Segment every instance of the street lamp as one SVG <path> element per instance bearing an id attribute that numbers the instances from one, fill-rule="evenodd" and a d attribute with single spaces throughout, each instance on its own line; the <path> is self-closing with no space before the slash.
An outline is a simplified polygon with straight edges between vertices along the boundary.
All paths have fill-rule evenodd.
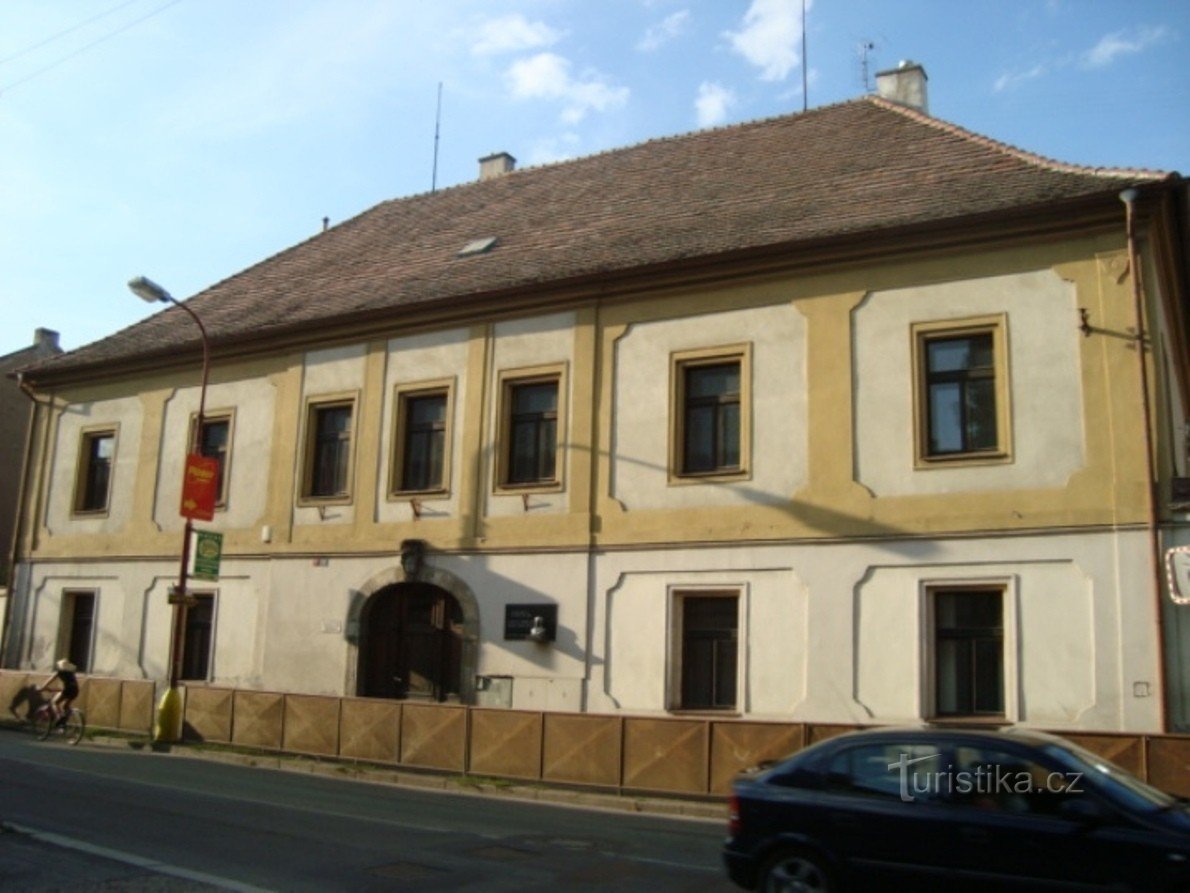
<path id="1" fill-rule="evenodd" d="M 182 700 L 178 685 L 181 669 L 182 609 L 187 596 L 187 581 L 193 525 L 192 517 L 186 516 L 184 530 L 178 583 L 172 598 L 172 621 L 170 642 L 168 687 L 158 706 L 153 735 L 155 741 L 177 742 L 181 738 Z M 190 307 L 174 298 L 161 286 L 143 276 L 129 280 L 128 286 L 133 293 L 148 303 L 170 303 L 185 311 L 198 327 L 202 340 L 203 360 L 198 413 L 190 441 L 189 455 L 201 453 L 201 441 L 210 363 L 210 353 L 207 333 L 199 317 Z"/>

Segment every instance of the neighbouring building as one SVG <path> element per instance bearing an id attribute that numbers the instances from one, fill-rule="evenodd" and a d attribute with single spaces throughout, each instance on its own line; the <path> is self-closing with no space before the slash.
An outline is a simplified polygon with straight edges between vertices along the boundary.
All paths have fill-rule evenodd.
<path id="1" fill-rule="evenodd" d="M 1190 726 L 1190 622 L 1165 591 L 1164 551 L 1190 542 L 1183 507 L 1170 496 L 1187 474 L 1187 187 L 1176 173 L 1079 167 L 1042 158 L 928 116 L 919 66 L 882 74 L 880 96 L 518 171 L 510 155 L 488 156 L 478 182 L 384 203 L 217 284 L 187 301 L 209 330 L 213 361 L 199 438 L 222 475 L 213 528 L 224 535 L 222 572 L 183 614 L 182 676 L 190 684 L 472 703 L 549 710 L 661 714 L 689 711 L 845 724 L 983 718 L 1054 729 L 1152 731 Z M 172 307 L 124 331 L 26 370 L 39 397 L 4 665 L 43 670 L 68 651 L 92 674 L 163 679 L 182 526 L 178 511 L 186 444 L 198 422 L 200 338 L 189 317 Z"/>

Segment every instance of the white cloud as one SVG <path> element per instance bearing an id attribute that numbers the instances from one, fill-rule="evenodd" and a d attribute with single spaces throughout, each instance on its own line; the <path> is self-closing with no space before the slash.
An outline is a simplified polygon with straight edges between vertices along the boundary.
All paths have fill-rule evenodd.
<path id="1" fill-rule="evenodd" d="M 1002 75 L 995 81 L 993 88 L 995 92 L 1001 92 L 1018 87 L 1026 82 L 1041 77 L 1049 71 L 1044 64 L 1038 64 L 1023 72 L 1009 72 Z"/>
<path id="2" fill-rule="evenodd" d="M 607 111 L 625 105 L 629 96 L 628 88 L 612 86 L 594 73 L 588 73 L 578 80 L 570 75 L 571 62 L 557 54 L 545 52 L 517 61 L 508 68 L 507 77 L 513 97 L 519 99 L 540 99 L 559 100 L 564 103 L 562 120 L 572 124 L 581 121 L 589 111 Z"/>
<path id="3" fill-rule="evenodd" d="M 477 37 L 470 50 L 477 55 L 489 55 L 518 52 L 553 45 L 563 36 L 563 32 L 558 31 L 541 22 L 530 22 L 522 14 L 513 14 L 485 22 L 480 26 Z"/>
<path id="4" fill-rule="evenodd" d="M 698 95 L 695 102 L 698 124 L 700 128 L 716 126 L 726 120 L 729 110 L 736 102 L 736 97 L 733 91 L 718 84 L 705 82 L 700 85 Z"/>
<path id="5" fill-rule="evenodd" d="M 669 15 L 659 23 L 649 27 L 645 35 L 637 44 L 637 49 L 644 52 L 655 51 L 684 32 L 690 17 L 689 10 L 684 9 Z"/>
<path id="6" fill-rule="evenodd" d="M 742 30 L 735 32 L 726 32 L 724 36 L 728 38 L 733 49 L 753 65 L 761 69 L 761 79 L 768 81 L 783 80 L 800 61 L 799 46 L 802 34 L 801 3 L 797 0 L 753 0 L 744 17 Z M 810 8 L 813 0 L 806 0 L 806 9 Z"/>
<path id="7" fill-rule="evenodd" d="M 528 161 L 529 165 L 539 165 L 553 163 L 568 160 L 575 157 L 580 145 L 580 140 L 577 134 L 567 132 L 556 138 L 547 138 L 539 140 L 531 146 Z"/>
<path id="8" fill-rule="evenodd" d="M 1095 68 L 1109 65 L 1121 56 L 1140 52 L 1148 47 L 1161 42 L 1170 36 L 1170 30 L 1164 26 L 1142 26 L 1106 35 L 1089 51 L 1083 57 L 1083 63 L 1086 67 Z"/>

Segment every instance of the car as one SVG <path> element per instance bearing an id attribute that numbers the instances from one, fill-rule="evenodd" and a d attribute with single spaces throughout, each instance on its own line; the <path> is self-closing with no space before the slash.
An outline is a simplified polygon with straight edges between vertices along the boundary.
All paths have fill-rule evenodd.
<path id="1" fill-rule="evenodd" d="M 906 729 L 870 729 L 849 733 L 812 745 L 771 766 L 747 772 L 733 780 L 728 835 L 723 852 L 728 875 L 739 887 L 769 891 L 1048 889 L 1083 890 L 1190 891 L 1190 804 L 1147 784 L 1078 745 L 1054 735 L 1034 731 L 930 726 Z"/>

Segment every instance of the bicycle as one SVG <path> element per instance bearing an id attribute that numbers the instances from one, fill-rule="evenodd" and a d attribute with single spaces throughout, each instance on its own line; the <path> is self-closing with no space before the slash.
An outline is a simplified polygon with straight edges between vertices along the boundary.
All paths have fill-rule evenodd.
<path id="1" fill-rule="evenodd" d="M 72 745 L 76 745 L 83 738 L 85 731 L 85 716 L 82 710 L 74 707 L 70 708 L 64 720 L 57 718 L 51 705 L 47 703 L 38 708 L 33 717 L 34 730 L 40 740 L 46 740 L 51 734 L 56 732 L 64 737 Z"/>

